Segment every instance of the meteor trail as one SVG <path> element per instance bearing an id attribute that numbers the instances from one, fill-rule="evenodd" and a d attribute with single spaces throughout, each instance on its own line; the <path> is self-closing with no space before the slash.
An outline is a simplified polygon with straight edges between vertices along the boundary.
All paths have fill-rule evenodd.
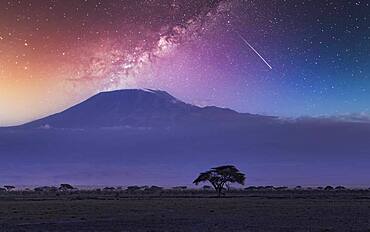
<path id="1" fill-rule="evenodd" d="M 272 66 L 264 59 L 252 45 L 238 32 L 236 32 L 241 39 L 256 53 L 269 68 L 271 70 L 272 70 Z"/>

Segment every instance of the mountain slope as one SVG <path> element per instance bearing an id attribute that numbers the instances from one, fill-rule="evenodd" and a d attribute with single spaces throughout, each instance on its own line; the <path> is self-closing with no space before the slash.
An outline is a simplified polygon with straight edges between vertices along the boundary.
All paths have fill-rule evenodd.
<path id="1" fill-rule="evenodd" d="M 162 91 L 130 89 L 132 90 L 122 90 L 100 93 L 79 104 L 60 113 L 23 125 L 27 127 L 60 128 L 85 128 L 124 127 L 167 127 L 178 126 L 184 124 L 203 124 L 220 120 L 234 120 L 241 117 L 253 118 L 257 116 L 246 114 L 240 114 L 232 110 L 215 107 L 199 107 L 185 103 Z M 257 117 L 266 118 L 262 116 Z"/>

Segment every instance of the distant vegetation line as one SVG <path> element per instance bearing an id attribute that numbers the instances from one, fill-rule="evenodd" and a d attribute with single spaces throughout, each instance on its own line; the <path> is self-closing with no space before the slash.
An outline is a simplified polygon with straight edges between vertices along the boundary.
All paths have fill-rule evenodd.
<path id="1" fill-rule="evenodd" d="M 246 180 L 246 175 L 233 165 L 225 165 L 221 166 L 215 167 L 207 171 L 200 173 L 197 178 L 193 182 L 193 184 L 198 185 L 201 183 L 206 182 L 211 185 L 204 185 L 200 188 L 188 188 L 188 186 L 177 186 L 170 188 L 166 188 L 154 185 L 150 186 L 140 186 L 136 185 L 125 187 L 115 187 L 109 186 L 101 188 L 90 189 L 90 190 L 79 189 L 67 183 L 62 184 L 58 187 L 54 186 L 43 186 L 32 188 L 18 189 L 12 185 L 6 185 L 2 188 L 0 188 L 0 192 L 7 193 L 16 191 L 19 192 L 58 193 L 69 192 L 115 192 L 119 193 L 122 192 L 131 194 L 140 193 L 186 192 L 211 192 L 213 188 L 216 192 L 218 197 L 224 196 L 226 193 L 239 192 L 256 192 L 297 191 L 295 192 L 304 191 L 346 191 L 348 190 L 353 191 L 357 190 L 361 191 L 370 189 L 349 189 L 343 186 L 334 186 L 316 187 L 317 188 L 297 186 L 293 188 L 291 188 L 284 186 L 251 186 L 244 188 L 238 188 L 234 187 L 235 184 L 244 185 Z"/>
<path id="2" fill-rule="evenodd" d="M 78 188 L 73 186 L 69 184 L 62 184 L 58 187 L 54 186 L 43 186 L 32 188 L 17 188 L 11 185 L 6 185 L 0 188 L 0 193 L 13 192 L 67 192 L 90 191 L 94 191 L 98 192 L 103 191 L 115 191 L 119 192 L 121 191 L 133 193 L 148 192 L 175 191 L 199 191 L 197 192 L 206 191 L 213 191 L 213 187 L 208 185 L 204 185 L 200 187 L 196 188 L 190 188 L 187 186 L 176 186 L 167 188 L 158 186 L 148 186 L 146 185 L 142 186 L 134 185 L 125 187 L 121 186 L 117 187 L 110 186 L 93 188 Z M 282 191 L 343 191 L 370 190 L 370 188 L 349 188 L 342 186 L 329 186 L 310 187 L 306 187 L 298 186 L 294 187 L 280 186 L 250 186 L 243 188 L 228 187 L 230 188 L 224 190 L 227 192 L 247 192 Z"/>

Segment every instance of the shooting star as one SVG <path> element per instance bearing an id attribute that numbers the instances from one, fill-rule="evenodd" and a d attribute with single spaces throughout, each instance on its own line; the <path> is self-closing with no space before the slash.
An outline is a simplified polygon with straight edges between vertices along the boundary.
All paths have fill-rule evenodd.
<path id="1" fill-rule="evenodd" d="M 244 42 L 259 56 L 264 63 L 268 66 L 270 70 L 272 70 L 272 66 L 265 60 L 251 44 L 238 32 L 236 32 L 238 35 L 243 41 Z"/>

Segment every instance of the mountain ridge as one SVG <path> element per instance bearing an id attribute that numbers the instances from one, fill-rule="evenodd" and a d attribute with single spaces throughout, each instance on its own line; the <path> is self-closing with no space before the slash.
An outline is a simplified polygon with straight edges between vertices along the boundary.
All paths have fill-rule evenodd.
<path id="1" fill-rule="evenodd" d="M 124 90 L 119 90 L 103 92 L 97 94 L 80 103 L 58 113 L 27 123 L 16 127 L 37 128 L 89 128 L 130 126 L 135 127 L 165 127 L 181 125 L 183 123 L 190 123 L 197 124 L 220 120 L 230 120 L 242 118 L 249 119 L 264 118 L 274 118 L 269 116 L 256 115 L 245 113 L 240 113 L 230 109 L 213 106 L 209 106 L 201 107 L 186 103 L 174 97 L 165 91 L 146 89 L 126 89 Z"/>
<path id="2" fill-rule="evenodd" d="M 264 121 L 278 121 L 281 123 L 332 123 L 370 123 L 370 118 L 365 115 L 346 115 L 332 116 L 310 117 L 284 118 L 273 116 L 245 113 L 241 113 L 231 109 L 215 106 L 198 106 L 184 102 L 171 95 L 167 91 L 148 89 L 122 89 L 124 90 L 105 91 L 94 95 L 83 101 L 64 110 L 36 120 L 16 126 L 4 127 L 0 127 L 0 129 L 9 128 L 27 128 L 56 129 L 61 128 L 66 129 L 111 128 L 130 127 L 128 128 L 143 127 L 159 127 L 166 128 L 178 126 L 184 126 L 206 124 L 229 123 L 242 120 L 246 123 Z"/>

